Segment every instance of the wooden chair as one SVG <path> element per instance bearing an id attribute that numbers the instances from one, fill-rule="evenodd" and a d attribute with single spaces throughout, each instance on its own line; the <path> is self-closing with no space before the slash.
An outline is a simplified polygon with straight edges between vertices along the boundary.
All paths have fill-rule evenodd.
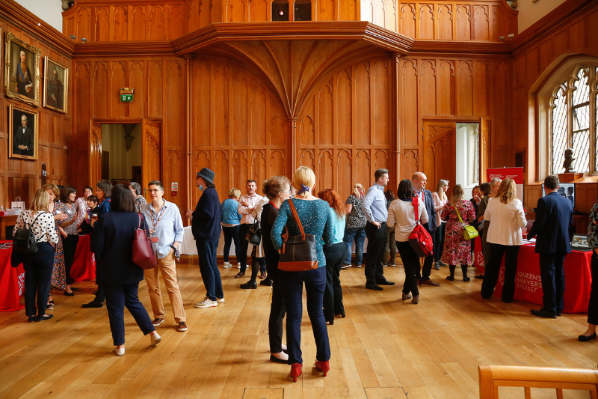
<path id="1" fill-rule="evenodd" d="M 548 388 L 556 389 L 556 393 L 557 399 L 563 399 L 563 389 L 576 390 L 589 390 L 591 399 L 598 399 L 598 370 L 586 369 L 571 369 L 528 367 L 506 366 L 492 366 L 484 365 L 479 367 L 479 377 L 480 399 L 499 399 L 498 392 L 500 386 L 511 387 L 524 387 L 525 399 L 531 399 L 531 388 Z"/>

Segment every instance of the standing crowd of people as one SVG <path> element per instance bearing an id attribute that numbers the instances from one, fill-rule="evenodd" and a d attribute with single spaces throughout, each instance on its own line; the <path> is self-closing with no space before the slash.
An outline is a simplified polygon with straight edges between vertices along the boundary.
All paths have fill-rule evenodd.
<path id="1" fill-rule="evenodd" d="M 329 370 L 330 349 L 327 326 L 346 316 L 340 270 L 363 265 L 364 239 L 368 239 L 365 261 L 365 289 L 379 291 L 396 284 L 384 276 L 385 267 L 396 267 L 397 251 L 406 272 L 401 299 L 418 305 L 421 285 L 440 286 L 430 278 L 432 269 L 449 266 L 448 281 L 455 281 L 458 264 L 464 282 L 469 282 L 468 269 L 472 264 L 473 240 L 464 231 L 465 226 L 473 226 L 481 238 L 482 252 L 486 261 L 481 293 L 484 299 L 492 298 L 502 261 L 506 257 L 502 301 L 513 302 L 518 253 L 527 223 L 522 203 L 516 196 L 516 183 L 510 179 L 496 179 L 473 188 L 471 200 L 465 200 L 463 186 L 455 185 L 449 193 L 449 180 L 439 180 L 433 193 L 427 189 L 427 176 L 420 171 L 400 182 L 396 192 L 387 188 L 389 180 L 388 170 L 380 169 L 375 172 L 373 185 L 366 190 L 361 184 L 355 184 L 350 196 L 344 201 L 334 189 L 315 191 L 316 177 L 311 168 L 299 167 L 291 178 L 275 176 L 263 181 L 260 196 L 256 180 L 247 180 L 244 195 L 236 188 L 230 189 L 227 199 L 221 203 L 216 190 L 214 172 L 206 167 L 196 174 L 196 185 L 202 193 L 195 209 L 186 211 L 198 252 L 200 272 L 206 289 L 205 297 L 194 305 L 198 309 L 214 308 L 225 302 L 221 276 L 217 262 L 217 250 L 222 230 L 224 237 L 224 268 L 231 268 L 230 248 L 233 243 L 239 271 L 234 277 L 243 278 L 250 263 L 252 276 L 240 288 L 257 290 L 258 284 L 273 287 L 269 324 L 270 361 L 291 365 L 291 376 L 295 381 L 302 373 L 301 331 L 303 287 L 307 294 L 307 308 L 316 344 L 316 367 L 325 377 Z M 56 305 L 50 292 L 51 286 L 72 297 L 77 290 L 70 275 L 79 233 L 92 233 L 91 246 L 97 261 L 97 289 L 94 300 L 82 306 L 88 308 L 107 307 L 116 355 L 125 354 L 124 307 L 130 311 L 144 335 L 150 335 L 152 346 L 162 341 L 155 329 L 166 321 L 159 279 L 160 274 L 167 289 L 178 332 L 187 331 L 186 315 L 177 279 L 176 264 L 183 239 L 183 221 L 177 205 L 164 199 L 164 185 L 159 181 L 150 182 L 147 188 L 151 202 L 147 203 L 139 184 L 132 182 L 126 186 L 103 180 L 93 187 L 85 187 L 83 197 L 78 198 L 74 187 L 47 184 L 37 191 L 29 210 L 19 214 L 14 232 L 29 228 L 37 244 L 36 253 L 13 254 L 13 265 L 22 260 L 26 271 L 25 284 L 26 314 L 30 322 L 47 320 L 53 317 L 45 312 Z M 545 179 L 546 196 L 539 201 L 535 220 L 528 237 L 537 237 L 536 250 L 540 258 L 545 305 L 531 314 L 554 319 L 564 311 L 564 258 L 571 250 L 569 235 L 573 211 L 571 203 L 558 195 L 559 179 L 552 175 Z M 598 204 L 593 207 L 588 233 L 589 243 L 593 249 L 592 266 L 593 280 L 587 331 L 579 337 L 580 342 L 595 339 L 598 320 Z M 143 270 L 133 260 L 133 244 L 140 230 L 144 231 L 156 258 L 156 267 Z M 422 261 L 412 234 L 418 226 L 423 227 L 432 244 Z M 138 298 L 139 281 L 146 280 L 153 316 L 153 321 Z M 286 315 L 286 347 L 283 342 L 283 321 Z"/>

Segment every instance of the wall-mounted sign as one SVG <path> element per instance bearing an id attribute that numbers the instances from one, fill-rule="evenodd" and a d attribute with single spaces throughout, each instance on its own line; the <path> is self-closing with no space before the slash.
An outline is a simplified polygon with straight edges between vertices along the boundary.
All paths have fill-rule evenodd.
<path id="1" fill-rule="evenodd" d="M 178 182 L 172 182 L 171 185 L 171 196 L 177 196 L 178 190 Z"/>
<path id="2" fill-rule="evenodd" d="M 132 88 L 121 88 L 119 92 L 121 102 L 132 102 L 134 97 L 134 89 Z"/>

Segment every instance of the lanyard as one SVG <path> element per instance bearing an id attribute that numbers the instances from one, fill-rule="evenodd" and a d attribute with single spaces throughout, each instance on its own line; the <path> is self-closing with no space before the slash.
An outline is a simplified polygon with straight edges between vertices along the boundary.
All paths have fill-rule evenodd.
<path id="1" fill-rule="evenodd" d="M 156 222 L 154 219 L 154 210 L 152 206 L 150 206 L 151 212 L 152 221 L 154 229 L 155 231 L 165 211 L 165 205 L 167 204 L 164 204 L 160 210 L 159 212 L 158 219 Z"/>

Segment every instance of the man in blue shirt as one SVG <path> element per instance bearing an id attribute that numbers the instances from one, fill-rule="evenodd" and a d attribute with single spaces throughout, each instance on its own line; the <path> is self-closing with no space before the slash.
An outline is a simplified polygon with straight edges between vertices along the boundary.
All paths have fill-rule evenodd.
<path id="1" fill-rule="evenodd" d="M 366 289 L 381 291 L 384 289 L 379 285 L 395 285 L 384 277 L 382 261 L 387 241 L 386 228 L 386 223 L 388 215 L 388 211 L 386 205 L 386 198 L 384 194 L 384 190 L 389 180 L 387 169 L 378 169 L 375 173 L 375 179 L 376 183 L 370 187 L 362 203 L 362 208 L 367 220 L 365 231 L 368 242 L 365 272 L 366 278 Z"/>
<path id="2" fill-rule="evenodd" d="M 148 224 L 152 237 L 152 245 L 157 261 L 157 267 L 144 270 L 145 277 L 154 317 L 152 324 L 156 327 L 162 324 L 165 319 L 165 312 L 161 294 L 158 272 L 162 275 L 173 309 L 175 320 L 178 325 L 178 331 L 183 332 L 187 330 L 186 315 L 180 290 L 177 282 L 175 258 L 178 254 L 178 248 L 183 239 L 184 230 L 181 215 L 177 205 L 163 199 L 164 187 L 160 181 L 151 181 L 148 185 L 148 189 L 152 202 L 144 205 L 141 210 Z"/>

